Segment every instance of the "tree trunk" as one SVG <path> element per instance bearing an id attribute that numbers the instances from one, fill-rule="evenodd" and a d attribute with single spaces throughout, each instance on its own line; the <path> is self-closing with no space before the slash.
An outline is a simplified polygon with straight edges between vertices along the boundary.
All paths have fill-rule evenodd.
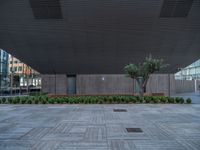
<path id="1" fill-rule="evenodd" d="M 143 92 L 146 93 L 146 88 L 149 77 L 148 75 L 147 78 L 146 77 L 143 83 L 143 87 L 141 88 L 143 88 Z"/>
<path id="2" fill-rule="evenodd" d="M 139 87 L 139 95 L 142 96 L 144 95 L 143 85 L 143 81 L 142 83 L 139 79 L 136 79 L 137 82 Z"/>
<path id="3" fill-rule="evenodd" d="M 146 85 L 144 85 L 143 88 L 143 92 L 146 93 Z"/>

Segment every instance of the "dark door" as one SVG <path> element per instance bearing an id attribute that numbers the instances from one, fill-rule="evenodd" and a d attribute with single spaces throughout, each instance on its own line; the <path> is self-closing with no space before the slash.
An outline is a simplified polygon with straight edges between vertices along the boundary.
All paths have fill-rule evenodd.
<path id="1" fill-rule="evenodd" d="M 76 75 L 67 75 L 67 94 L 76 94 Z"/>

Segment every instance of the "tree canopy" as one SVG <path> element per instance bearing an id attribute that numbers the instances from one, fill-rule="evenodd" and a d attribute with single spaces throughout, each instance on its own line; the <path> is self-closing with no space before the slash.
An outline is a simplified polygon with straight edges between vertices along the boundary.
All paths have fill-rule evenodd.
<path id="1" fill-rule="evenodd" d="M 155 59 L 150 56 L 148 58 L 147 56 L 143 63 L 134 64 L 130 63 L 131 64 L 126 65 L 124 69 L 128 77 L 130 77 L 136 79 L 141 89 L 142 88 L 144 93 L 146 90 L 146 85 L 149 78 L 150 74 L 152 74 L 165 68 L 169 65 L 167 64 L 165 64 L 163 59 Z M 138 80 L 141 79 L 142 79 L 142 81 Z"/>

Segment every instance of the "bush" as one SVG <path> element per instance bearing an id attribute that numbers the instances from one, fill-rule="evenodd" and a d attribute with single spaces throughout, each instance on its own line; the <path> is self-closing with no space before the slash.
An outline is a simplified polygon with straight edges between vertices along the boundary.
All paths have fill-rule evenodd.
<path id="1" fill-rule="evenodd" d="M 29 98 L 26 102 L 26 104 L 32 104 L 32 100 L 30 99 Z"/>
<path id="2" fill-rule="evenodd" d="M 77 104 L 81 103 L 88 104 L 110 104 L 123 103 L 127 104 L 132 103 L 177 103 L 181 104 L 185 102 L 183 98 L 177 97 L 176 98 L 161 96 L 143 96 L 145 97 L 139 96 L 76 96 L 56 97 L 50 97 L 46 95 L 40 96 L 42 95 L 38 96 L 34 96 L 20 97 L 16 97 L 5 99 L 7 98 L 1 98 L 0 100 L 0 104 L 7 104 L 5 103 L 14 104 L 56 104 L 54 103 L 61 104 L 65 103 L 70 104 Z M 186 101 L 187 103 L 191 103 L 191 99 L 187 99 Z"/>
<path id="3" fill-rule="evenodd" d="M 2 98 L 2 104 L 5 104 L 6 102 L 6 98 Z"/>
<path id="4" fill-rule="evenodd" d="M 159 103 L 159 98 L 157 97 L 153 97 L 152 100 L 153 103 Z"/>
<path id="5" fill-rule="evenodd" d="M 110 98 L 110 102 L 109 100 L 110 104 L 113 103 L 118 103 L 118 97 L 117 96 L 113 96 L 111 100 Z"/>
<path id="6" fill-rule="evenodd" d="M 176 103 L 180 103 L 180 98 L 178 97 L 176 97 L 175 100 Z"/>
<path id="7" fill-rule="evenodd" d="M 74 100 L 73 102 L 73 97 L 69 97 L 68 99 L 68 103 L 71 104 L 73 104 Z M 86 98 L 86 100 L 87 100 L 87 99 Z"/>
<path id="8" fill-rule="evenodd" d="M 192 102 L 193 101 L 189 98 L 187 98 L 186 101 L 187 104 L 191 104 Z"/>
<path id="9" fill-rule="evenodd" d="M 42 99 L 41 104 L 47 104 L 47 100 L 46 99 Z"/>
<path id="10" fill-rule="evenodd" d="M 12 101 L 14 105 L 15 104 L 19 104 L 21 99 L 20 97 L 14 97 Z"/>
<path id="11" fill-rule="evenodd" d="M 133 96 L 130 97 L 132 98 L 130 98 L 132 103 L 136 103 L 137 99 Z"/>
<path id="12" fill-rule="evenodd" d="M 48 101 L 49 104 L 54 104 L 54 99 L 53 98 L 49 98 Z"/>
<path id="13" fill-rule="evenodd" d="M 61 100 L 58 96 L 56 99 L 56 103 L 59 104 L 61 103 Z"/>
<path id="14" fill-rule="evenodd" d="M 180 103 L 183 104 L 184 103 L 184 99 L 182 98 L 180 98 Z"/>
<path id="15" fill-rule="evenodd" d="M 163 103 L 167 103 L 168 102 L 168 98 L 166 97 L 160 97 L 160 102 Z"/>
<path id="16" fill-rule="evenodd" d="M 149 96 L 145 97 L 144 98 L 144 99 L 146 103 L 150 103 L 151 101 L 151 97 L 147 97 Z"/>
<path id="17" fill-rule="evenodd" d="M 175 103 L 176 102 L 174 98 L 170 97 L 168 97 L 168 103 Z"/>
<path id="18" fill-rule="evenodd" d="M 12 104 L 12 100 L 13 100 L 10 96 L 7 101 L 8 101 L 9 104 Z"/>
<path id="19" fill-rule="evenodd" d="M 35 104 L 39 104 L 39 100 L 36 98 L 34 101 Z"/>
<path id="20" fill-rule="evenodd" d="M 103 104 L 103 100 L 101 98 L 98 102 L 98 104 Z"/>
<path id="21" fill-rule="evenodd" d="M 17 104 L 17 102 L 16 98 L 13 98 L 12 100 L 12 104 Z"/>

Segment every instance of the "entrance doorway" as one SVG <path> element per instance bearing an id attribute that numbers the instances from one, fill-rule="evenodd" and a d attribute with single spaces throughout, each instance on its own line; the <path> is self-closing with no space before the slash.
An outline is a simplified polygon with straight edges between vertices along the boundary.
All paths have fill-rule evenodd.
<path id="1" fill-rule="evenodd" d="M 76 94 L 76 75 L 67 75 L 67 94 Z"/>

